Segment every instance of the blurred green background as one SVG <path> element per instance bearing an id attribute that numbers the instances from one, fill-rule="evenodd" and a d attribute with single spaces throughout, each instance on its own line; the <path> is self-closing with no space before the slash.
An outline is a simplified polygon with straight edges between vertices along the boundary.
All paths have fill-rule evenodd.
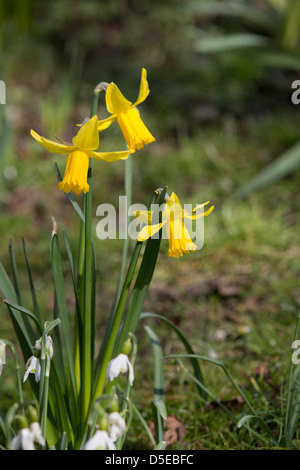
<path id="1" fill-rule="evenodd" d="M 299 302 L 299 207 L 300 157 L 299 108 L 291 102 L 292 84 L 300 75 L 299 33 L 300 4 L 298 0 L 254 0 L 250 1 L 96 0 L 8 1 L 0 0 L 0 79 L 6 83 L 6 104 L 1 104 L 0 153 L 0 260 L 10 272 L 7 244 L 13 239 L 24 298 L 30 302 L 21 238 L 25 236 L 39 297 L 47 319 L 52 311 L 52 295 L 49 244 L 52 227 L 51 215 L 55 217 L 59 231 L 66 228 L 75 253 L 79 221 L 64 195 L 57 188 L 54 161 L 64 170 L 64 158 L 47 153 L 29 136 L 31 128 L 51 140 L 56 135 L 67 141 L 76 133 L 76 124 L 89 115 L 91 94 L 97 82 L 114 81 L 130 101 L 137 99 L 142 66 L 147 69 L 150 95 L 140 107 L 140 112 L 156 141 L 133 156 L 133 202 L 147 203 L 153 189 L 166 186 L 178 195 L 182 203 L 198 204 L 209 199 L 216 209 L 205 221 L 205 243 L 202 250 L 178 260 L 168 259 L 167 246 L 163 245 L 145 309 L 169 317 L 187 334 L 198 353 L 210 355 L 226 362 L 235 377 L 252 397 L 261 411 L 271 410 L 278 420 Z M 186 426 L 185 448 L 247 448 L 262 444 L 246 434 L 238 438 L 214 409 L 206 411 L 174 367 L 166 366 L 169 408 Z M 99 338 L 111 304 L 121 259 L 121 241 L 96 241 L 99 278 Z M 95 167 L 94 207 L 104 202 L 118 204 L 118 196 L 124 194 L 124 161 L 112 164 L 97 162 Z M 227 381 L 210 366 L 204 364 L 208 385 L 225 400 L 236 396 Z M 120 150 L 126 147 L 116 124 L 101 135 L 102 150 Z M 156 325 L 167 352 L 176 352 L 180 346 L 164 327 Z M 0 390 L 7 403 L 14 393 L 14 379 L 6 372 Z M 14 340 L 9 318 L 3 305 L 0 336 Z M 140 345 L 144 361 L 151 363 L 150 346 L 146 341 Z M 141 380 L 141 405 L 149 403 L 152 389 L 145 391 Z M 140 360 L 141 376 L 151 384 L 151 373 Z M 99 117 L 107 117 L 103 98 L 99 98 Z M 137 338 L 143 338 L 144 332 L 141 325 Z M 66 260 L 66 280 L 70 282 Z M 70 311 L 74 302 L 70 294 Z"/>

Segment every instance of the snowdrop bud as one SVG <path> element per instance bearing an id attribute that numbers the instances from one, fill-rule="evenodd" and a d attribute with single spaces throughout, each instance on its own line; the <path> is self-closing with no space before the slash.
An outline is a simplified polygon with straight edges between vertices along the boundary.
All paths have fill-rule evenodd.
<path id="1" fill-rule="evenodd" d="M 30 422 L 31 423 L 37 422 L 39 419 L 38 413 L 36 409 L 33 405 L 29 405 L 26 411 L 26 415 L 28 418 L 28 419 Z"/>
<path id="2" fill-rule="evenodd" d="M 114 395 L 114 396 L 109 403 L 109 409 L 110 413 L 115 412 L 117 412 L 119 409 L 118 399 L 117 395 Z"/>
<path id="3" fill-rule="evenodd" d="M 20 414 L 17 414 L 14 416 L 13 423 L 17 430 L 19 430 L 23 429 L 28 428 L 28 421 L 26 417 Z"/>
<path id="4" fill-rule="evenodd" d="M 99 425 L 100 429 L 100 430 L 105 431 L 107 431 L 108 427 L 108 418 L 106 413 L 101 417 Z"/>
<path id="5" fill-rule="evenodd" d="M 126 355 L 128 356 L 130 353 L 132 349 L 132 342 L 130 338 L 129 338 L 123 343 L 121 352 Z"/>

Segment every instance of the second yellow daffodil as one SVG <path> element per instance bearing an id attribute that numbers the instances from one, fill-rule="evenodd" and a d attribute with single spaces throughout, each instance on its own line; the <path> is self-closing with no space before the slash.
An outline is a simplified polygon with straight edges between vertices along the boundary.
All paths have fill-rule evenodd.
<path id="1" fill-rule="evenodd" d="M 129 149 L 134 150 L 143 148 L 145 145 L 155 141 L 155 139 L 144 124 L 136 107 L 137 106 L 146 99 L 150 92 L 147 79 L 147 73 L 145 69 L 142 69 L 139 94 L 137 100 L 133 103 L 127 100 L 123 95 L 115 83 L 110 83 L 106 90 L 106 105 L 108 112 L 112 114 L 111 116 L 104 120 L 98 122 L 98 129 L 101 130 L 109 125 L 115 120 L 118 122 Z"/>
<path id="2" fill-rule="evenodd" d="M 66 160 L 66 167 L 63 179 L 59 184 L 59 188 L 67 193 L 73 190 L 77 195 L 82 192 L 87 193 L 89 190 L 89 185 L 87 182 L 87 177 L 89 165 L 89 158 L 93 158 L 97 160 L 104 160 L 110 162 L 122 159 L 126 159 L 133 151 L 101 152 L 96 152 L 99 146 L 98 120 L 97 116 L 94 116 L 81 126 L 76 136 L 72 140 L 72 145 L 62 141 L 58 142 L 49 140 L 39 135 L 32 129 L 31 134 L 36 141 L 50 152 L 68 156 Z"/>
<path id="3" fill-rule="evenodd" d="M 147 223 L 142 229 L 138 236 L 138 241 L 144 241 L 155 235 L 164 225 L 166 228 L 169 245 L 168 255 L 171 257 L 180 257 L 185 253 L 187 254 L 197 249 L 197 246 L 193 242 L 186 226 L 185 227 L 184 219 L 195 220 L 208 215 L 213 211 L 214 206 L 211 206 L 207 211 L 198 213 L 197 210 L 201 209 L 210 202 L 208 201 L 197 206 L 191 213 L 184 210 L 176 194 L 173 192 L 166 202 L 163 209 L 160 223 L 151 223 L 153 215 L 153 211 L 139 211 L 135 213 L 136 217 L 142 222 Z"/>

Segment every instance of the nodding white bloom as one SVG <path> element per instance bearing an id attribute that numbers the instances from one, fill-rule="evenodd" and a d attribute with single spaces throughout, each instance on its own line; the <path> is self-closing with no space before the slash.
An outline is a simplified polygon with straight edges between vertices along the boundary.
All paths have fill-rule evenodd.
<path id="1" fill-rule="evenodd" d="M 98 430 L 91 439 L 88 440 L 85 445 L 84 450 L 116 450 L 116 447 L 113 441 L 106 431 L 104 431 Z"/>
<path id="2" fill-rule="evenodd" d="M 46 343 L 45 347 L 46 351 L 49 355 L 50 359 L 52 359 L 53 355 L 53 342 L 51 336 L 47 336 L 46 334 Z M 41 338 L 35 342 L 35 346 L 34 346 L 36 350 L 41 350 L 42 338 Z"/>
<path id="3" fill-rule="evenodd" d="M 3 366 L 5 363 L 6 345 L 6 343 L 2 340 L 0 340 L 0 377 L 1 375 L 3 370 Z"/>
<path id="4" fill-rule="evenodd" d="M 39 359 L 34 355 L 28 359 L 28 360 L 26 364 L 26 370 L 24 375 L 23 382 L 27 380 L 29 373 L 34 373 L 35 375 L 35 381 L 38 382 L 40 381 L 41 367 Z M 53 355 L 53 342 L 51 337 L 50 336 L 46 336 L 46 340 L 45 349 L 47 354 L 49 355 L 50 359 L 52 359 Z M 42 342 L 42 338 L 38 339 L 35 343 L 34 349 L 38 351 L 41 350 Z"/>
<path id="5" fill-rule="evenodd" d="M 46 444 L 42 436 L 40 425 L 37 421 L 33 423 L 31 423 L 30 427 L 21 429 L 14 437 L 11 442 L 11 450 L 19 450 L 20 448 L 24 450 L 36 450 L 34 444 L 35 442 L 43 446 Z"/>
<path id="6" fill-rule="evenodd" d="M 26 429 L 21 429 L 13 439 L 12 438 L 11 445 L 11 450 L 18 450 L 21 448 L 24 450 L 35 450 L 34 441 L 34 439 L 32 433 L 29 428 L 24 428 Z"/>
<path id="7" fill-rule="evenodd" d="M 126 423 L 124 419 L 118 412 L 113 412 L 108 415 L 108 422 L 110 426 L 110 431 L 109 435 L 113 442 L 114 442 L 125 433 L 126 429 Z"/>
<path id="8" fill-rule="evenodd" d="M 127 355 L 121 353 L 115 358 L 111 360 L 108 364 L 107 369 L 106 376 L 109 377 L 110 381 L 112 381 L 121 373 L 127 373 L 128 370 L 129 372 L 129 382 L 131 386 L 132 386 L 134 379 L 134 373 L 133 368 L 129 360 Z"/>
<path id="9" fill-rule="evenodd" d="M 30 426 L 30 431 L 31 431 L 34 438 L 34 441 L 43 446 L 45 445 L 45 441 L 42 435 L 41 427 L 40 426 L 39 422 L 32 422 Z"/>
<path id="10" fill-rule="evenodd" d="M 35 381 L 38 382 L 40 381 L 41 369 L 41 367 L 40 362 L 38 358 L 34 356 L 31 356 L 26 363 L 26 370 L 23 379 L 23 381 L 24 383 L 27 379 L 29 375 L 29 373 L 34 373 L 35 375 Z"/>

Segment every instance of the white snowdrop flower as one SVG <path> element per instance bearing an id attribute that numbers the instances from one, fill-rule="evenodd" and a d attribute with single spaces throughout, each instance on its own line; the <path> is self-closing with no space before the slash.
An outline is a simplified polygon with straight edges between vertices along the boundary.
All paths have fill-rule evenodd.
<path id="1" fill-rule="evenodd" d="M 98 430 L 91 439 L 88 440 L 85 445 L 84 450 L 116 450 L 116 447 L 114 443 L 107 433 L 108 432 L 104 431 Z"/>
<path id="2" fill-rule="evenodd" d="M 34 443 L 38 443 L 42 446 L 45 446 L 45 442 L 43 438 L 39 422 L 31 423 L 29 428 L 24 428 L 20 430 L 14 437 L 11 442 L 11 450 L 17 450 L 21 449 L 26 450 L 36 450 Z"/>
<path id="3" fill-rule="evenodd" d="M 3 366 L 6 362 L 6 343 L 4 341 L 0 340 L 0 377 L 1 375 L 3 370 Z"/>
<path id="4" fill-rule="evenodd" d="M 26 371 L 24 375 L 23 381 L 24 383 L 27 379 L 30 372 L 35 374 L 35 381 L 38 382 L 40 381 L 41 367 L 39 359 L 35 356 L 31 356 L 28 360 L 26 364 Z M 50 336 L 46 336 L 46 342 L 45 346 L 46 352 L 49 356 L 51 360 L 53 356 L 53 342 L 51 337 Z M 34 350 L 35 348 L 37 351 L 41 350 L 42 341 L 42 337 L 35 342 Z"/>
<path id="5" fill-rule="evenodd" d="M 45 348 L 48 353 L 51 360 L 53 356 L 53 341 L 51 337 L 46 335 L 46 343 Z M 35 349 L 37 350 L 41 350 L 41 348 L 42 338 L 41 338 L 35 342 Z"/>
<path id="6" fill-rule="evenodd" d="M 108 422 L 110 426 L 110 434 L 109 432 L 110 437 L 113 441 L 114 442 L 125 433 L 126 429 L 126 423 L 124 419 L 118 412 L 113 412 L 108 415 Z"/>
<path id="7" fill-rule="evenodd" d="M 129 381 L 131 386 L 132 386 L 134 379 L 134 373 L 133 368 L 129 360 L 127 355 L 123 354 L 119 354 L 116 358 L 112 359 L 108 364 L 106 375 L 111 381 L 115 378 L 121 373 L 127 373 L 128 370 L 129 372 Z"/>
<path id="8" fill-rule="evenodd" d="M 19 450 L 20 448 L 24 450 L 35 450 L 34 441 L 34 436 L 30 429 L 28 428 L 24 428 L 19 431 L 14 437 L 11 442 L 11 450 Z"/>
<path id="9" fill-rule="evenodd" d="M 41 427 L 40 426 L 39 422 L 32 422 L 30 425 L 30 430 L 33 436 L 35 442 L 36 442 L 42 446 L 45 446 L 45 441 L 42 435 Z"/>
<path id="10" fill-rule="evenodd" d="M 34 373 L 35 375 L 35 381 L 38 382 L 40 381 L 41 369 L 40 362 L 38 358 L 34 356 L 31 356 L 28 360 L 26 364 L 26 370 L 23 378 L 23 382 L 25 382 L 27 379 L 29 375 L 29 373 Z"/>

